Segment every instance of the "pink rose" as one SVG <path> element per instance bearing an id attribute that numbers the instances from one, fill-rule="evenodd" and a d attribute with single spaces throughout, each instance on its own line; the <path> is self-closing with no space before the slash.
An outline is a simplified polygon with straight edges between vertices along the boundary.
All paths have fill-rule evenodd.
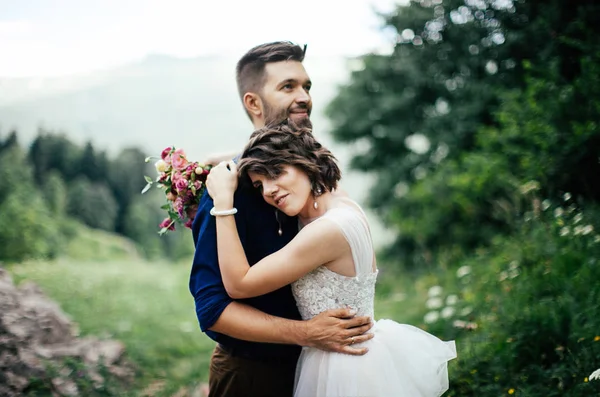
<path id="1" fill-rule="evenodd" d="M 182 149 L 177 149 L 172 153 L 171 157 L 171 161 L 172 165 L 175 169 L 180 170 L 184 169 L 186 167 L 187 161 L 185 153 Z"/>
<path id="2" fill-rule="evenodd" d="M 171 147 L 166 147 L 161 153 L 161 159 L 168 163 L 170 163 L 170 153 L 172 149 Z"/>
<path id="3" fill-rule="evenodd" d="M 188 181 L 182 177 L 178 179 L 177 180 L 174 185 L 177 192 L 180 193 L 184 191 L 188 188 Z"/>
<path id="4" fill-rule="evenodd" d="M 195 181 L 194 182 L 194 186 L 197 192 L 198 191 L 202 188 L 202 182 L 198 180 L 197 180 Z"/>
<path id="5" fill-rule="evenodd" d="M 174 221 L 173 221 L 169 218 L 165 218 L 159 225 L 159 226 L 161 229 L 166 228 L 171 231 L 175 230 L 175 228 Z"/>

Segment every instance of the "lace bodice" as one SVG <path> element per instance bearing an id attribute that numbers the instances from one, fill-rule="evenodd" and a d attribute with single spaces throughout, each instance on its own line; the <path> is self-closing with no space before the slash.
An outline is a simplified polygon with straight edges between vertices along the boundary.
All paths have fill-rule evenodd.
<path id="1" fill-rule="evenodd" d="M 373 249 L 371 237 L 364 213 L 349 207 L 338 207 L 329 210 L 321 217 L 313 222 L 333 222 L 339 226 L 350 247 L 356 272 L 356 277 L 349 277 L 334 272 L 323 266 L 314 270 L 292 284 L 292 289 L 298 308 L 303 319 L 309 319 L 326 310 L 335 308 L 350 307 L 356 310 L 358 315 L 365 315 L 373 318 L 374 312 L 374 292 L 377 275 L 377 271 L 373 272 Z"/>

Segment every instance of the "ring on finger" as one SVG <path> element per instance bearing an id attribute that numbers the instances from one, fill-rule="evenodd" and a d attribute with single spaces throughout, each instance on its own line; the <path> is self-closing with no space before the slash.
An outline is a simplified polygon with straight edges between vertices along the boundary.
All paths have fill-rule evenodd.
<path id="1" fill-rule="evenodd" d="M 355 342 L 355 337 L 353 336 L 352 335 L 350 345 L 354 344 Z"/>

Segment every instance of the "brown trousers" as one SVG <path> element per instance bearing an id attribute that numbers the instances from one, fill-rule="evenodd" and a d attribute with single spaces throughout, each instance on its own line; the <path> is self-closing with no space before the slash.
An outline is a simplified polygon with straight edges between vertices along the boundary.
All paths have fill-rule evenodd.
<path id="1" fill-rule="evenodd" d="M 252 360 L 246 358 L 233 356 L 217 345 L 211 358 L 209 378 L 209 397 L 292 397 L 293 395 L 296 361 L 272 363 Z"/>

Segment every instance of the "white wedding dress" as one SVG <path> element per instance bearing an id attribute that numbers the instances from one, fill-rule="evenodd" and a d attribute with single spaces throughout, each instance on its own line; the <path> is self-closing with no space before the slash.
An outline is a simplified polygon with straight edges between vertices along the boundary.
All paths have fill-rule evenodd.
<path id="1" fill-rule="evenodd" d="M 397 323 L 391 320 L 383 319 L 376 322 L 372 329 L 375 338 L 355 346 L 366 346 L 369 350 L 365 356 L 356 356 L 326 352 L 313 348 L 303 348 L 296 371 L 295 397 L 365 397 L 369 396 L 402 397 L 439 397 L 449 388 L 447 362 L 457 356 L 454 341 L 445 342 L 416 327 Z M 313 222 L 333 222 L 338 225 L 348 242 L 351 249 L 356 271 L 356 277 L 344 276 L 321 266 L 292 284 L 292 288 L 302 319 L 309 319 L 328 309 L 350 307 L 357 310 L 357 315 L 374 316 L 374 296 L 377 271 L 373 271 L 373 247 L 369 229 L 364 213 L 357 208 L 339 207 L 330 210 Z"/>

